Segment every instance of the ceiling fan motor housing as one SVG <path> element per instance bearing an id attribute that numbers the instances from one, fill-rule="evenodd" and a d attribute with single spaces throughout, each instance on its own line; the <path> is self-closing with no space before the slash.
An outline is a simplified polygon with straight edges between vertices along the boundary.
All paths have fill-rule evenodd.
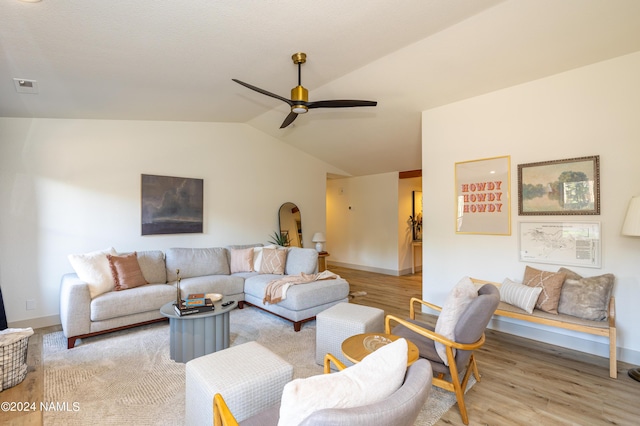
<path id="1" fill-rule="evenodd" d="M 302 86 L 298 85 L 291 90 L 291 100 L 295 103 L 291 107 L 291 111 L 298 114 L 305 113 L 308 111 L 308 108 L 304 103 L 308 102 L 308 90 Z"/>

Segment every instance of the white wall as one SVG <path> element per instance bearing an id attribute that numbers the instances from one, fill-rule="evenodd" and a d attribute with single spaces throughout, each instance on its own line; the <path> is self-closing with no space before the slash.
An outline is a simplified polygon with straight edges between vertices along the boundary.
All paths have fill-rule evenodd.
<path id="1" fill-rule="evenodd" d="M 427 299 L 442 304 L 449 289 L 464 275 L 498 281 L 508 277 L 522 279 L 525 263 L 518 261 L 518 221 L 551 220 L 600 221 L 602 234 L 602 269 L 570 268 L 586 277 L 610 272 L 616 275 L 614 294 L 616 298 L 619 354 L 622 360 L 640 364 L 640 308 L 640 239 L 621 236 L 620 232 L 628 202 L 633 195 L 640 194 L 640 118 L 640 53 L 636 53 L 423 112 L 423 193 L 430 210 L 425 214 L 423 296 Z M 600 155 L 601 216 L 517 216 L 517 164 L 585 156 Z M 454 162 L 502 155 L 511 155 L 511 204 L 512 236 L 456 235 L 454 231 Z M 604 339 L 566 332 L 571 338 L 552 328 L 535 329 L 528 324 L 505 320 L 494 322 L 494 327 L 604 356 L 608 355 Z M 530 264 L 540 269 L 555 271 L 558 265 Z"/>
<path id="2" fill-rule="evenodd" d="M 340 266 L 392 275 L 402 275 L 411 273 L 411 249 L 412 233 L 407 220 L 412 213 L 412 191 L 421 191 L 421 178 L 399 179 L 397 172 L 383 174 L 327 180 L 327 250 L 330 254 L 329 263 Z M 419 270 L 422 263 L 419 249 L 416 248 L 416 264 Z"/>
<path id="3" fill-rule="evenodd" d="M 368 176 L 328 180 L 326 197 L 327 209 L 327 235 L 326 249 L 330 254 L 328 260 L 331 264 L 393 275 L 398 275 L 398 250 L 398 173 L 385 173 Z"/>
<path id="4" fill-rule="evenodd" d="M 336 172 L 332 167 L 244 124 L 0 118 L 0 281 L 9 323 L 38 326 L 59 322 L 58 295 L 61 275 L 72 271 L 66 255 L 114 246 L 119 251 L 127 251 L 176 247 L 206 247 L 267 241 L 278 228 L 278 209 L 286 200 L 295 203 L 301 210 L 305 247 L 313 247 L 312 233 L 325 227 L 326 172 Z M 200 234 L 140 236 L 140 191 L 141 173 L 204 179 L 204 232 Z M 36 299 L 36 310 L 26 310 L 26 299 Z"/>

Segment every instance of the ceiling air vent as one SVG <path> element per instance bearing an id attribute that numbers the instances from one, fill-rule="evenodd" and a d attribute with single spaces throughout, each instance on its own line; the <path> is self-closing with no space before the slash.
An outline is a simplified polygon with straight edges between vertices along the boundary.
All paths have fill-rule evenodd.
<path id="1" fill-rule="evenodd" d="M 38 94 L 38 85 L 36 80 L 23 79 L 17 78 L 13 79 L 17 92 L 19 93 Z"/>

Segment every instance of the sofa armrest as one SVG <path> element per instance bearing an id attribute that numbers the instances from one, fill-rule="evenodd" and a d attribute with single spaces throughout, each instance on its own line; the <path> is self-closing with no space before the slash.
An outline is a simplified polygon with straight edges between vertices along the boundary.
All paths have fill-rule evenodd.
<path id="1" fill-rule="evenodd" d="M 63 275 L 61 282 L 60 295 L 60 317 L 64 335 L 68 338 L 90 333 L 91 329 L 90 312 L 90 307 L 91 299 L 88 285 L 78 278 L 77 274 L 73 273 Z"/>

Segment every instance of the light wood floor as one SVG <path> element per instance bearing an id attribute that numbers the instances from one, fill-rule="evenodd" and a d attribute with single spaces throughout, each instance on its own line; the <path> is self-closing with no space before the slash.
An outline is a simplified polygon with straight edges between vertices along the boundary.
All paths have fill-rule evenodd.
<path id="1" fill-rule="evenodd" d="M 607 359 L 494 331 L 487 330 L 487 343 L 477 354 L 477 361 L 482 379 L 465 396 L 471 425 L 640 425 L 640 383 L 627 376 L 627 368 L 635 367 L 622 362 L 618 362 L 618 379 L 609 379 Z M 418 274 L 396 277 L 342 268 L 332 267 L 331 270 L 349 281 L 352 291 L 365 291 L 368 295 L 352 299 L 352 303 L 378 307 L 388 314 L 407 316 L 410 297 L 421 297 L 422 275 Z M 29 342 L 29 373 L 23 383 L 0 393 L 0 401 L 40 403 L 43 397 L 42 335 L 59 330 L 59 325 L 36 330 Z M 0 425 L 42 425 L 41 411 L 28 413 L 0 412 Z M 455 405 L 436 425 L 462 425 L 457 407 Z M 433 316 L 421 315 L 423 320 L 434 322 Z"/>

